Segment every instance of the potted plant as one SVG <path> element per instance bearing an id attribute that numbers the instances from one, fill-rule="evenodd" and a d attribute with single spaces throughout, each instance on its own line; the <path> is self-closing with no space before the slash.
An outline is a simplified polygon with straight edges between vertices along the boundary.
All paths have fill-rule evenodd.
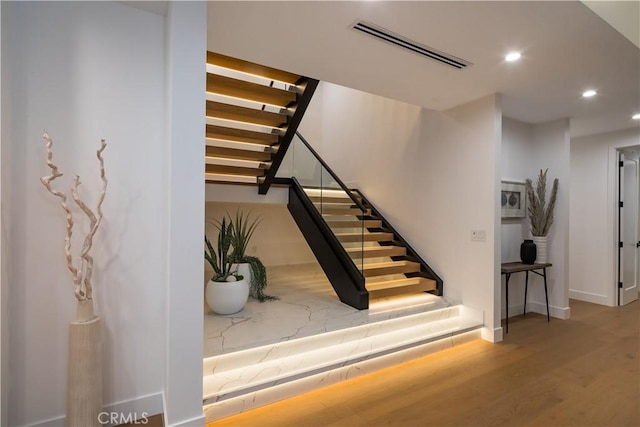
<path id="1" fill-rule="evenodd" d="M 259 258 L 247 255 L 246 252 L 249 242 L 260 222 L 259 218 L 250 219 L 250 213 L 245 214 L 240 211 L 236 211 L 235 217 L 235 221 L 231 221 L 232 225 L 232 235 L 231 240 L 233 248 L 232 258 L 234 262 L 238 264 L 238 272 L 249 279 L 251 296 L 261 302 L 277 299 L 276 297 L 266 295 L 264 291 L 267 285 L 267 276 L 265 267 Z"/>
<path id="2" fill-rule="evenodd" d="M 540 170 L 534 190 L 531 179 L 526 179 L 525 183 L 528 203 L 527 209 L 531 227 L 531 233 L 537 249 L 536 261 L 539 263 L 548 263 L 547 250 L 547 236 L 554 219 L 553 212 L 555 206 L 558 187 L 558 178 L 554 179 L 552 190 L 548 206 L 546 203 L 546 177 L 548 169 L 544 171 Z"/>
<path id="3" fill-rule="evenodd" d="M 207 303 L 215 314 L 232 314 L 242 310 L 247 301 L 249 293 L 249 283 L 242 275 L 238 274 L 233 265 L 234 258 L 232 249 L 233 223 L 226 224 L 226 218 L 223 219 L 218 228 L 217 254 L 206 234 L 205 239 L 206 248 L 205 253 L 205 258 L 214 270 L 214 274 L 211 280 L 207 284 L 205 292 L 205 296 Z"/>

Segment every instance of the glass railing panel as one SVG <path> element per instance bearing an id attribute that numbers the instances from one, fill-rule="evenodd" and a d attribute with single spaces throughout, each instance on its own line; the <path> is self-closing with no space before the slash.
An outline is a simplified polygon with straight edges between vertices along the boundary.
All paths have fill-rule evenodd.
<path id="1" fill-rule="evenodd" d="M 322 193 L 321 202 L 317 206 L 325 221 L 334 232 L 343 247 L 354 263 L 358 268 L 360 272 L 363 272 L 364 257 L 363 258 L 364 240 L 364 213 L 357 205 L 354 201 L 328 169 L 322 167 L 321 171 Z"/>
<path id="2" fill-rule="evenodd" d="M 365 213 L 350 196 L 350 192 L 342 186 L 339 180 L 305 143 L 296 133 L 294 137 L 277 176 L 285 176 L 285 170 L 291 176 L 296 178 L 324 220 L 334 233 L 358 270 L 362 273 L 364 261 L 363 252 L 365 238 L 364 217 Z"/>
<path id="3" fill-rule="evenodd" d="M 293 139 L 289 149 L 292 153 L 292 172 L 291 176 L 295 177 L 303 188 L 322 189 L 322 164 L 304 144 L 296 134 Z"/>

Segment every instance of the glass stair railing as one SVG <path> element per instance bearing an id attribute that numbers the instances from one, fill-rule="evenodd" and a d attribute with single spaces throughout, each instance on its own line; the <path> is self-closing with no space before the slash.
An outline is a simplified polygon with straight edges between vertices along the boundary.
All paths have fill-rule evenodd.
<path id="1" fill-rule="evenodd" d="M 419 292 L 430 292 L 442 296 L 442 281 L 358 191 L 349 189 L 343 183 L 300 134 L 296 133 L 276 177 L 291 179 L 289 208 L 341 301 L 360 309 L 368 308 L 369 299 Z"/>

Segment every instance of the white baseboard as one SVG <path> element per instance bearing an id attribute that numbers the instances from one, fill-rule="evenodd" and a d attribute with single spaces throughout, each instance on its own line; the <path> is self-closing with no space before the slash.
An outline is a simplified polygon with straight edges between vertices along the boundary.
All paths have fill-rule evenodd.
<path id="1" fill-rule="evenodd" d="M 105 406 L 100 421 L 105 421 L 102 425 L 110 427 L 128 422 L 137 422 L 142 425 L 147 417 L 163 413 L 163 402 L 162 393 L 156 393 L 130 400 L 113 403 Z M 66 427 L 66 416 L 58 417 L 30 424 L 31 427 Z M 115 422 L 111 422 L 112 418 Z"/>
<path id="2" fill-rule="evenodd" d="M 551 305 L 549 307 L 549 312 L 550 316 L 558 319 L 565 320 L 570 318 L 570 307 L 559 307 Z M 527 304 L 527 312 L 532 312 L 547 316 L 546 315 L 547 313 L 546 304 L 544 303 L 529 301 Z"/>
<path id="3" fill-rule="evenodd" d="M 607 295 L 596 294 L 583 291 L 573 290 L 569 289 L 569 298 L 591 303 L 603 305 L 608 306 L 613 306 L 612 302 Z"/>
<path id="4" fill-rule="evenodd" d="M 168 425 L 165 426 L 167 427 L 204 427 L 205 425 L 205 419 L 204 415 L 198 417 L 187 420 L 180 421 L 180 422 Z"/>
<path id="5" fill-rule="evenodd" d="M 515 316 L 522 315 L 523 313 L 524 305 L 522 304 L 516 304 L 514 305 L 510 305 L 508 310 L 510 318 Z M 503 307 L 501 313 L 501 319 L 505 319 L 506 317 L 506 311 Z"/>
<path id="6" fill-rule="evenodd" d="M 486 341 L 493 343 L 501 342 L 503 339 L 503 328 L 501 327 L 492 329 L 487 327 L 481 328 L 481 338 Z"/>

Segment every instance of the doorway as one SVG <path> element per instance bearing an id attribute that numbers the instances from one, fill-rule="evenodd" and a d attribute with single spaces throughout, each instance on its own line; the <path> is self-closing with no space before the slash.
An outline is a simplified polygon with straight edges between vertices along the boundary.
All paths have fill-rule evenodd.
<path id="1" fill-rule="evenodd" d="M 625 305 L 637 299 L 640 288 L 640 146 L 634 146 L 619 150 L 618 195 L 618 253 L 617 257 L 618 295 L 618 306 Z"/>

